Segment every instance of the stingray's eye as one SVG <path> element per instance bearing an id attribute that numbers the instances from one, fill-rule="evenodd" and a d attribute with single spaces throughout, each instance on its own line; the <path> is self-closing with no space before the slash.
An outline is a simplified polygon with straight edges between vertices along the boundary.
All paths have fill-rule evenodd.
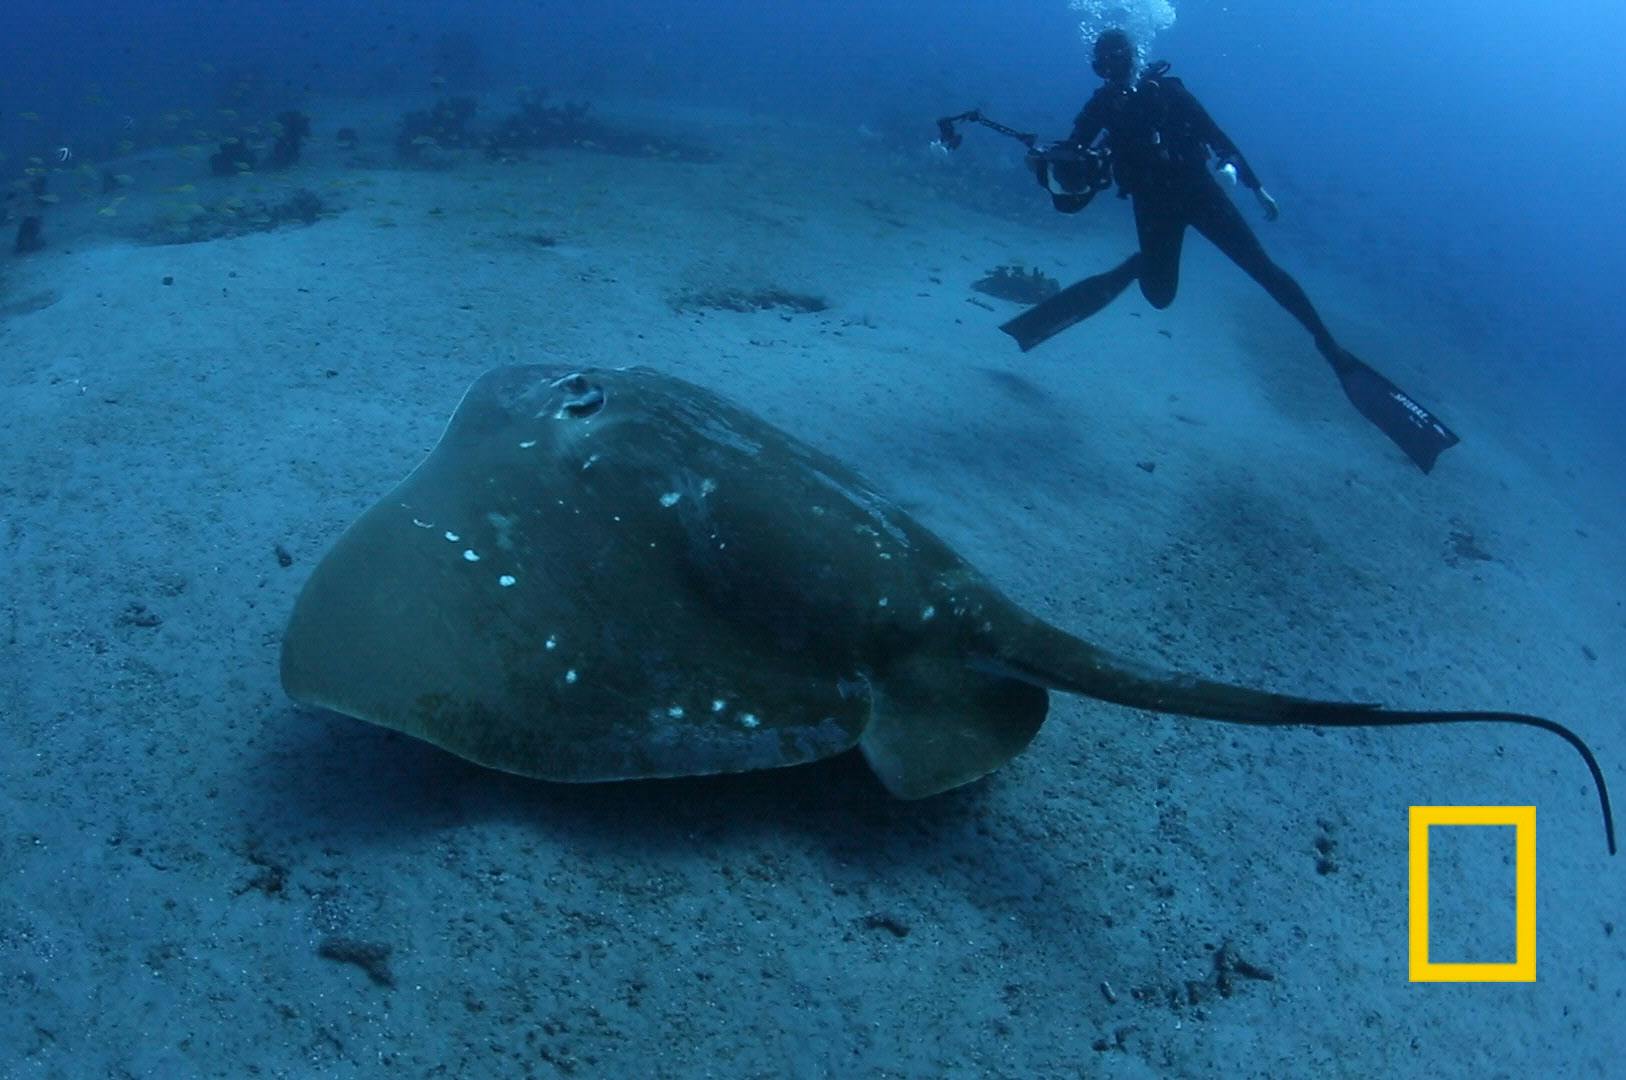
<path id="1" fill-rule="evenodd" d="M 593 383 L 581 374 L 573 374 L 557 381 L 554 385 L 563 392 L 563 399 L 556 413 L 556 418 L 583 418 L 593 415 L 604 407 L 605 395 L 601 387 Z"/>

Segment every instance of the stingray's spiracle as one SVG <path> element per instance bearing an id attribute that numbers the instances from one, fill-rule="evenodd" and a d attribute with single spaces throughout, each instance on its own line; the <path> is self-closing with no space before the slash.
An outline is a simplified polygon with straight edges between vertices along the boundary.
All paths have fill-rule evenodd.
<path id="1" fill-rule="evenodd" d="M 562 402 L 554 417 L 559 419 L 570 418 L 583 418 L 595 414 L 604 407 L 606 396 L 601 386 L 591 382 L 581 373 L 573 373 L 555 381 L 552 386 L 562 389 L 570 396 Z"/>

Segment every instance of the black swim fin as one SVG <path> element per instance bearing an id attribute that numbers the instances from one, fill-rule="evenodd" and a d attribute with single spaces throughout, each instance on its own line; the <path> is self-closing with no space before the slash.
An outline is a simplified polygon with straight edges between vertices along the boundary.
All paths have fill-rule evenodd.
<path id="1" fill-rule="evenodd" d="M 1459 438 L 1430 411 L 1371 367 L 1340 348 L 1337 356 L 1328 356 L 1346 394 L 1358 411 L 1390 438 L 1425 473 L 1430 472 L 1440 454 L 1460 442 Z"/>
<path id="2" fill-rule="evenodd" d="M 1002 324 L 999 328 L 1014 338 L 1022 351 L 1026 352 L 1064 330 L 1101 310 L 1124 291 L 1138 276 L 1139 254 L 1127 259 L 1111 271 L 1082 280 L 1071 285 Z"/>

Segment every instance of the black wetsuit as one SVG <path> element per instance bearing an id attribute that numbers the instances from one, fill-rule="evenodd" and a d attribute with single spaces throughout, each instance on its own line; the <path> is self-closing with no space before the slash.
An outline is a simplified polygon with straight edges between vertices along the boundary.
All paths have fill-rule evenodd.
<path id="1" fill-rule="evenodd" d="M 1430 410 L 1336 343 L 1301 287 L 1268 257 L 1241 214 L 1208 169 L 1212 156 L 1233 167 L 1242 185 L 1262 195 L 1260 181 L 1237 148 L 1178 79 L 1167 76 L 1167 64 L 1151 65 L 1133 87 L 1112 81 L 1100 88 L 1079 113 L 1068 143 L 1080 155 L 1104 135 L 1121 195 L 1132 199 L 1140 250 L 1111 271 L 1076 282 L 1000 325 L 1025 352 L 1105 307 L 1137 279 L 1147 300 L 1160 310 L 1172 302 L 1177 292 L 1180 256 L 1186 228 L 1194 227 L 1252 277 L 1307 328 L 1357 410 L 1386 434 L 1426 473 L 1440 454 L 1459 440 Z M 1096 188 L 1056 207 L 1070 212 L 1083 206 Z M 1040 171 L 1041 183 L 1050 188 L 1050 175 Z"/>
<path id="2" fill-rule="evenodd" d="M 1069 142 L 1086 149 L 1104 133 L 1121 196 L 1132 199 L 1140 252 L 1097 280 L 1101 285 L 1102 306 L 1138 278 L 1144 296 L 1155 308 L 1166 308 L 1176 295 L 1184 230 L 1194 227 L 1252 277 L 1311 332 L 1321 353 L 1338 368 L 1345 357 L 1299 284 L 1271 260 L 1231 199 L 1207 168 L 1211 155 L 1234 167 L 1242 185 L 1257 193 L 1261 182 L 1236 146 L 1179 79 L 1166 75 L 1167 64 L 1153 64 L 1133 87 L 1109 84 L 1098 89 L 1077 116 Z"/>

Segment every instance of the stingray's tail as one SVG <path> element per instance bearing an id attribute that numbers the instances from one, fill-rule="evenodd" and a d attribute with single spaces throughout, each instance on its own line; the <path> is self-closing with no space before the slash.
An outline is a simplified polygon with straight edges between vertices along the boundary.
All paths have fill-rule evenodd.
<path id="1" fill-rule="evenodd" d="M 1461 723 L 1502 723 L 1533 727 L 1559 735 L 1578 751 L 1590 771 L 1599 796 L 1610 855 L 1617 850 L 1611 805 L 1604 775 L 1591 749 L 1574 731 L 1550 719 L 1521 713 L 1389 710 L 1373 703 L 1331 702 L 1275 694 L 1165 671 L 1106 652 L 1035 619 L 1025 628 L 1020 645 L 989 662 L 1004 673 L 1043 686 L 1141 709 L 1234 723 L 1270 726 L 1372 727 Z"/>

